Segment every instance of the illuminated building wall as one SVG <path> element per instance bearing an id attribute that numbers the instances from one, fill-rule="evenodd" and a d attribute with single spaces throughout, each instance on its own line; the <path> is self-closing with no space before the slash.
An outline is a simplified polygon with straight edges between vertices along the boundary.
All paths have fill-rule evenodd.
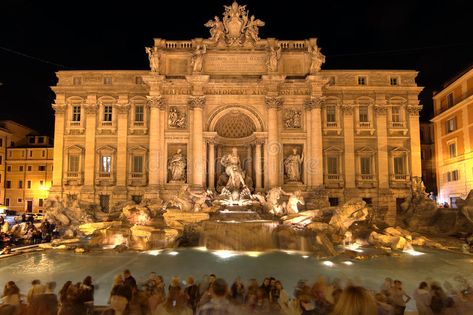
<path id="1" fill-rule="evenodd" d="M 10 147 L 6 149 L 5 182 L 4 184 L 5 194 L 4 204 L 11 209 L 21 212 L 41 212 L 44 210 L 45 202 L 48 197 L 49 189 L 51 185 L 53 166 L 53 148 L 51 138 L 44 136 L 28 136 L 26 145 L 20 146 Z"/>
<path id="2" fill-rule="evenodd" d="M 456 207 L 456 198 L 465 198 L 471 189 L 473 189 L 473 155 L 472 151 L 473 131 L 473 67 L 472 67 L 445 84 L 443 89 L 434 95 L 434 111 L 435 115 L 432 121 L 435 126 L 435 141 L 437 176 L 437 185 L 439 189 L 439 202 L 448 202 L 452 207 Z"/>

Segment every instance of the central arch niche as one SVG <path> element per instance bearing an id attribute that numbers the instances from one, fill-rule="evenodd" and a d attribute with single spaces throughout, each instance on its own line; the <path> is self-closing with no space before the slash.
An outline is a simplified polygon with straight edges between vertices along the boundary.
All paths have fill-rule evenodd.
<path id="1" fill-rule="evenodd" d="M 233 110 L 227 113 L 222 117 L 220 118 L 215 126 L 215 130 L 217 134 L 221 137 L 233 139 L 244 138 L 250 136 L 257 130 L 253 120 L 243 113 L 237 110 Z"/>

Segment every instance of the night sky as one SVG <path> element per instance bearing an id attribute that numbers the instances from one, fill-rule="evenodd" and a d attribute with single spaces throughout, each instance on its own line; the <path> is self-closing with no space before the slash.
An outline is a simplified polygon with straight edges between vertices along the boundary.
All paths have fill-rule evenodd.
<path id="1" fill-rule="evenodd" d="M 153 45 L 153 38 L 178 39 L 205 38 L 209 36 L 208 29 L 202 25 L 215 15 L 221 16 L 224 5 L 232 4 L 230 0 L 174 1 L 142 1 L 136 0 L 123 2 L 104 0 L 86 1 L 0 0 L 0 83 L 0 119 L 13 119 L 51 135 L 53 131 L 53 112 L 50 106 L 55 96 L 48 87 L 56 84 L 55 70 L 102 69 L 148 69 L 148 61 L 144 47 Z M 414 69 L 420 71 L 417 84 L 426 87 L 420 99 L 424 107 L 421 119 L 428 119 L 431 113 L 431 101 L 432 91 L 439 90 L 444 82 L 452 78 L 473 63 L 473 26 L 471 1 L 450 0 L 446 1 L 382 1 L 329 0 L 323 1 L 306 1 L 294 0 L 282 2 L 262 0 L 241 0 L 240 4 L 247 4 L 250 13 L 266 22 L 266 26 L 260 29 L 260 37 L 273 37 L 292 40 L 317 37 L 319 46 L 327 57 L 324 69 Z"/>

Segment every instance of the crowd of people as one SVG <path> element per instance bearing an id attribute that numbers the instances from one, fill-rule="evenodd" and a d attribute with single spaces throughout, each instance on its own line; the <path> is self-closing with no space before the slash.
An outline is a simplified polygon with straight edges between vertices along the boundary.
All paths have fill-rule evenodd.
<path id="1" fill-rule="evenodd" d="M 174 276 L 167 287 L 162 277 L 153 272 L 145 282 L 139 284 L 128 269 L 114 278 L 107 307 L 98 313 L 94 308 L 94 285 L 91 277 L 87 276 L 82 282 L 74 283 L 68 280 L 55 295 L 56 282 L 49 282 L 43 285 L 39 280 L 34 280 L 26 295 L 21 294 L 17 285 L 12 280 L 5 284 L 0 306 L 0 315 L 86 315 L 93 314 L 116 315 L 224 315 L 250 314 L 313 315 L 402 315 L 411 297 L 404 290 L 401 281 L 387 278 L 377 293 L 362 287 L 348 283 L 344 285 L 338 280 L 328 281 L 321 277 L 310 286 L 306 280 L 299 281 L 291 295 L 284 288 L 282 282 L 272 277 L 265 278 L 260 284 L 256 279 L 250 279 L 246 286 L 239 277 L 229 286 L 225 280 L 214 275 L 205 275 L 198 284 L 192 276 L 183 281 Z M 458 285 L 455 287 L 447 281 L 442 285 L 436 281 L 422 282 L 412 294 L 419 315 L 462 315 L 473 314 L 473 289 L 465 278 L 455 278 Z"/>
<path id="2" fill-rule="evenodd" d="M 19 221 L 11 225 L 0 215 L 0 250 L 7 249 L 15 246 L 30 245 L 49 242 L 54 238 L 59 236 L 56 225 L 45 220 L 40 224 L 36 224 L 32 216 L 23 215 Z"/>

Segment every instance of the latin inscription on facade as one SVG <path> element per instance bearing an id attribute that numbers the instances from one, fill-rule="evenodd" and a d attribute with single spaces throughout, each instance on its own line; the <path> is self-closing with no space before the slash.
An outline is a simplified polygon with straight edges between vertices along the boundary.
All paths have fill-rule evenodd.
<path id="1" fill-rule="evenodd" d="M 266 54 L 218 54 L 209 54 L 205 57 L 204 68 L 205 72 L 217 74 L 262 74 L 266 72 L 266 62 L 267 58 Z"/>

